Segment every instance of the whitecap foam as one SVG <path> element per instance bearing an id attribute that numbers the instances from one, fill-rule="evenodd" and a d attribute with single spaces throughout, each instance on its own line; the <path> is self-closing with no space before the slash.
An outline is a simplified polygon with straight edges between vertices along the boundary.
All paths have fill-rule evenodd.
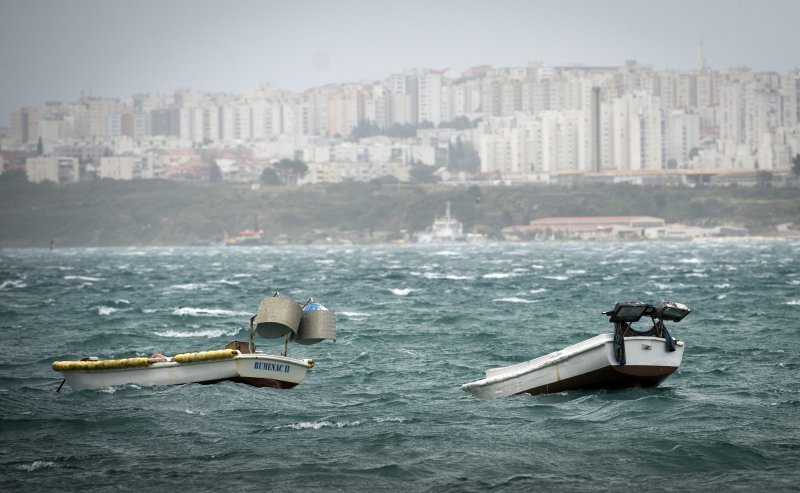
<path id="1" fill-rule="evenodd" d="M 159 310 L 157 309 L 150 309 L 144 308 L 146 309 L 142 309 L 142 312 L 146 314 L 150 314 L 155 313 Z"/>
<path id="2" fill-rule="evenodd" d="M 318 430 L 324 428 L 332 428 L 339 429 L 347 427 L 357 426 L 363 423 L 363 421 L 339 421 L 335 422 L 324 420 L 325 421 L 305 422 L 301 422 L 278 426 L 272 429 L 278 430 L 281 429 L 287 429 L 302 430 L 309 429 Z"/>
<path id="3" fill-rule="evenodd" d="M 378 423 L 389 422 L 397 422 L 401 423 L 407 421 L 407 419 L 402 417 L 375 417 L 377 418 L 373 418 L 373 421 Z"/>
<path id="4" fill-rule="evenodd" d="M 467 280 L 472 279 L 472 278 L 468 276 L 456 275 L 447 275 L 446 274 L 445 279 L 450 280 Z"/>
<path id="5" fill-rule="evenodd" d="M 581 274 L 585 274 L 588 272 L 585 270 L 579 269 L 573 270 L 569 270 L 569 269 L 565 272 L 568 274 L 580 275 Z"/>
<path id="6" fill-rule="evenodd" d="M 521 298 L 515 297 L 506 297 L 502 298 L 498 298 L 491 301 L 495 302 L 522 303 L 528 304 L 532 303 L 536 303 L 538 301 L 533 300 L 529 300 Z"/>
<path id="7" fill-rule="evenodd" d="M 118 309 L 112 307 L 104 306 L 99 306 L 98 308 L 97 306 L 98 315 L 107 316 L 105 315 L 110 315 L 118 311 Z"/>
<path id="8" fill-rule="evenodd" d="M 796 300 L 791 300 L 784 303 L 787 305 L 800 305 L 800 299 L 794 299 Z"/>
<path id="9" fill-rule="evenodd" d="M 458 252 L 446 250 L 442 250 L 444 251 L 438 251 L 433 253 L 432 255 L 441 256 L 458 256 L 459 254 Z"/>
<path id="10" fill-rule="evenodd" d="M 725 293 L 719 295 L 715 298 L 718 300 L 722 300 L 726 298 L 727 298 L 727 294 L 723 294 Z"/>
<path id="11" fill-rule="evenodd" d="M 545 288 L 537 288 L 535 289 L 531 289 L 529 292 L 532 294 L 536 294 L 541 293 L 547 291 L 547 289 Z"/>
<path id="12" fill-rule="evenodd" d="M 212 283 L 219 284 L 231 285 L 235 286 L 240 284 L 240 281 L 230 281 L 225 279 L 221 279 L 216 281 L 212 281 Z"/>
<path id="13" fill-rule="evenodd" d="M 569 277 L 564 275 L 555 275 L 551 276 L 542 276 L 543 278 L 551 280 L 564 281 L 569 280 Z"/>
<path id="14" fill-rule="evenodd" d="M 27 284 L 20 280 L 7 280 L 0 284 L 0 290 L 7 290 L 15 288 L 19 289 L 27 287 Z"/>
<path id="15" fill-rule="evenodd" d="M 28 472 L 32 472 L 39 469 L 47 468 L 51 468 L 58 467 L 54 462 L 50 461 L 35 461 L 30 464 L 25 464 L 18 466 L 18 469 L 24 470 Z"/>
<path id="16" fill-rule="evenodd" d="M 230 310 L 218 309 L 212 309 L 189 307 L 180 307 L 173 310 L 172 315 L 183 316 L 209 316 L 213 317 L 232 316 L 249 315 L 249 312 L 239 312 Z"/>
<path id="17" fill-rule="evenodd" d="M 393 294 L 399 296 L 406 296 L 413 292 L 419 291 L 417 289 L 407 288 L 391 288 L 390 291 Z"/>
<path id="18" fill-rule="evenodd" d="M 680 259 L 679 261 L 680 263 L 691 264 L 701 264 L 702 260 L 698 258 L 694 257 L 692 258 L 688 258 Z"/>
<path id="19" fill-rule="evenodd" d="M 482 278 L 487 279 L 504 279 L 508 278 L 513 277 L 516 275 L 512 273 L 493 272 L 495 273 L 488 273 L 481 276 Z"/>
<path id="20" fill-rule="evenodd" d="M 370 315 L 366 313 L 355 312 L 339 311 L 341 312 L 337 312 L 336 311 L 337 315 L 345 316 L 350 318 L 354 318 L 369 317 Z"/>
<path id="21" fill-rule="evenodd" d="M 313 261 L 316 262 L 314 263 L 325 265 L 330 265 L 335 263 L 335 260 L 333 259 L 318 259 Z"/>
<path id="22" fill-rule="evenodd" d="M 181 284 L 171 285 L 168 289 L 189 290 L 202 290 L 208 288 L 207 284 L 203 283 L 187 283 L 185 284 Z"/>
<path id="23" fill-rule="evenodd" d="M 86 282 L 98 282 L 106 280 L 103 278 L 86 276 L 74 275 L 63 276 L 65 280 L 78 280 Z"/>
<path id="24" fill-rule="evenodd" d="M 715 283 L 714 288 L 719 289 L 727 289 L 731 287 L 731 284 L 727 283 L 723 283 L 721 284 L 716 284 Z"/>
<path id="25" fill-rule="evenodd" d="M 153 333 L 159 337 L 172 338 L 216 338 L 224 336 L 229 337 L 236 336 L 240 331 L 239 327 L 232 329 L 210 329 L 188 332 L 182 332 L 173 330 L 159 331 Z"/>

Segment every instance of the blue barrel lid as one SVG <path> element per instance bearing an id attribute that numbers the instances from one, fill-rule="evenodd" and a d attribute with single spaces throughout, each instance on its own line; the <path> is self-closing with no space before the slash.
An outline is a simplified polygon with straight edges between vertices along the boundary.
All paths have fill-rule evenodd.
<path id="1" fill-rule="evenodd" d="M 303 307 L 303 311 L 305 312 L 312 311 L 323 310 L 327 311 L 327 308 L 325 307 L 321 304 L 314 302 L 315 303 L 310 303 Z"/>

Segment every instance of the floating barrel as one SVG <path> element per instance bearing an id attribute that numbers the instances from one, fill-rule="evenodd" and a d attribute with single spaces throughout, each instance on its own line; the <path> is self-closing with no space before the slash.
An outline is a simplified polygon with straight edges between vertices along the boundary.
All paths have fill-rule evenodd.
<path id="1" fill-rule="evenodd" d="M 299 327 L 302 311 L 300 305 L 295 301 L 279 296 L 264 298 L 260 303 L 255 320 L 255 330 L 259 336 L 272 339 L 282 337 L 286 335 L 295 336 Z"/>
<path id="2" fill-rule="evenodd" d="M 335 313 L 316 303 L 310 303 L 303 308 L 300 324 L 295 340 L 296 343 L 308 345 L 314 344 L 326 339 L 330 339 L 335 340 Z"/>

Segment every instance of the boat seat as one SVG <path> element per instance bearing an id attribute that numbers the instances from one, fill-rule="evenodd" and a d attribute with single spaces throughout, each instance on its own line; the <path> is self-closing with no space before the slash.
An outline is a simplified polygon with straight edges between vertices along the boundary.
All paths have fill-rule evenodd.
<path id="1" fill-rule="evenodd" d="M 224 349 L 233 349 L 238 351 L 243 354 L 251 354 L 255 350 L 255 346 L 253 343 L 252 347 L 249 342 L 243 341 L 233 341 L 225 346 Z"/>

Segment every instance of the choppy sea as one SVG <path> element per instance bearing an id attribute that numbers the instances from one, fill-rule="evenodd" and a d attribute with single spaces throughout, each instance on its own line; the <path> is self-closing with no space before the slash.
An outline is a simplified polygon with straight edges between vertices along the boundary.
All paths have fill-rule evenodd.
<path id="1" fill-rule="evenodd" d="M 800 241 L 728 243 L 550 243 L 413 247 L 409 246 L 0 250 L 0 491 L 117 491 L 179 487 L 188 491 L 650 491 L 798 491 L 800 483 Z M 247 336 L 248 320 L 261 299 L 276 292 L 303 301 L 311 297 L 336 312 L 338 340 L 310 346 L 290 345 L 289 356 L 314 358 L 317 363 L 304 382 L 292 390 L 260 389 L 234 383 L 164 387 L 126 386 L 99 391 L 56 390 L 62 379 L 50 366 L 53 361 L 91 356 L 113 358 L 214 349 Z M 687 345 L 681 369 L 657 388 L 568 392 L 482 401 L 459 389 L 461 384 L 481 378 L 485 369 L 534 358 L 612 328 L 600 313 L 622 300 L 657 302 L 662 299 L 684 302 L 695 311 L 669 331 Z M 281 342 L 258 339 L 259 349 L 278 354 Z"/>

